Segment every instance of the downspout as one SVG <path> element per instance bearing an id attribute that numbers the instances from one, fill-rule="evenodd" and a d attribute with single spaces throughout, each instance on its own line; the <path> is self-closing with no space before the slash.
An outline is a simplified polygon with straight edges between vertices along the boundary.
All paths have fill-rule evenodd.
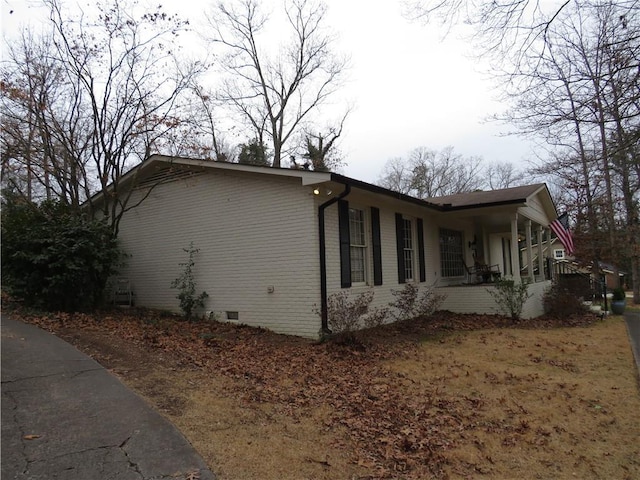
<path id="1" fill-rule="evenodd" d="M 319 236 L 320 273 L 321 279 L 321 335 L 323 335 L 331 333 L 328 326 L 328 310 L 327 287 L 326 260 L 325 220 L 324 214 L 326 208 L 346 197 L 351 192 L 351 185 L 346 182 L 344 191 L 339 195 L 318 206 Z"/>

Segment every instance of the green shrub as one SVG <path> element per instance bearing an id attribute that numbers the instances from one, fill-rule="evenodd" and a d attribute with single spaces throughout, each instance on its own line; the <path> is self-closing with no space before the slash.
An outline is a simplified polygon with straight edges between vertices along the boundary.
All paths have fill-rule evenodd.
<path id="1" fill-rule="evenodd" d="M 89 311 L 99 306 L 103 301 L 107 279 L 116 272 L 121 255 L 110 228 L 104 223 L 86 218 L 60 202 L 45 202 L 39 205 L 18 201 L 6 196 L 2 216 L 2 267 L 3 285 L 15 296 L 23 300 L 28 306 L 53 311 Z"/>
<path id="2" fill-rule="evenodd" d="M 621 301 L 626 299 L 626 294 L 623 288 L 619 287 L 618 287 L 613 290 L 612 295 L 612 300 L 617 301 Z"/>
<path id="3" fill-rule="evenodd" d="M 208 298 L 208 294 L 204 291 L 196 295 L 196 285 L 193 272 L 195 264 L 194 256 L 200 250 L 195 248 L 192 241 L 189 248 L 182 250 L 188 254 L 188 262 L 179 264 L 185 268 L 179 277 L 172 281 L 171 288 L 175 288 L 180 291 L 176 297 L 180 302 L 180 308 L 187 320 L 192 320 L 195 309 L 204 307 L 206 298 Z"/>
<path id="4" fill-rule="evenodd" d="M 532 296 L 528 292 L 529 283 L 524 280 L 518 283 L 507 279 L 500 279 L 495 283 L 493 288 L 487 289 L 488 293 L 492 296 L 498 306 L 498 311 L 510 317 L 515 323 L 520 319 L 525 302 Z"/>
<path id="5" fill-rule="evenodd" d="M 543 298 L 543 305 L 545 313 L 561 317 L 564 317 L 579 313 L 585 313 L 588 309 L 583 303 L 581 298 L 577 296 L 574 290 L 561 283 L 555 282 L 545 291 Z"/>

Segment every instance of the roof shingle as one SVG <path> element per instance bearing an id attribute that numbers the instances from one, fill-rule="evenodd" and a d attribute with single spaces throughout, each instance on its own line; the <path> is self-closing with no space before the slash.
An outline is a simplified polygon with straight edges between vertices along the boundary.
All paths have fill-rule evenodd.
<path id="1" fill-rule="evenodd" d="M 443 207 L 456 208 L 461 208 L 475 206 L 485 206 L 495 204 L 504 204 L 524 202 L 529 197 L 537 192 L 542 188 L 546 188 L 544 183 L 536 184 L 489 191 L 478 191 L 424 199 L 426 201 Z"/>

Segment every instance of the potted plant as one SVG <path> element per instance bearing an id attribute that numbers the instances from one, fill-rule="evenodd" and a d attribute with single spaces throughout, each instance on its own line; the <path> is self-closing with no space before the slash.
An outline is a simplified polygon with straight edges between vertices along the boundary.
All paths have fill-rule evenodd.
<path id="1" fill-rule="evenodd" d="M 620 287 L 613 289 L 611 305 L 611 310 L 613 314 L 619 315 L 623 314 L 625 309 L 626 303 L 626 297 L 624 289 Z"/>

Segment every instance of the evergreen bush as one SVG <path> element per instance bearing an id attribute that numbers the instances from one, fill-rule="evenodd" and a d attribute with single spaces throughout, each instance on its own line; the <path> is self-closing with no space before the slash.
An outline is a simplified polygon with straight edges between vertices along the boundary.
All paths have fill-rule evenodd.
<path id="1" fill-rule="evenodd" d="M 193 241 L 188 248 L 183 250 L 188 256 L 188 262 L 179 264 L 184 267 L 182 274 L 171 282 L 171 287 L 180 290 L 176 297 L 180 303 L 180 308 L 187 320 L 193 320 L 194 310 L 204 307 L 206 298 L 208 298 L 208 294 L 204 291 L 196 295 L 196 284 L 193 271 L 195 264 L 194 256 L 200 251 L 193 246 Z"/>
<path id="2" fill-rule="evenodd" d="M 612 300 L 617 301 L 621 301 L 626 299 L 626 294 L 623 288 L 619 287 L 618 287 L 613 290 L 612 295 Z"/>
<path id="3" fill-rule="evenodd" d="M 588 309 L 583 303 L 581 297 L 577 296 L 574 290 L 561 283 L 555 282 L 545 291 L 543 298 L 543 304 L 545 313 L 561 317 L 564 317 L 579 313 L 585 313 Z"/>
<path id="4" fill-rule="evenodd" d="M 2 272 L 3 288 L 7 288 L 11 294 L 25 302 L 29 306 L 51 311 L 90 311 L 101 305 L 105 298 L 105 288 L 109 277 L 116 273 L 121 257 L 121 253 L 110 228 L 105 223 L 87 218 L 63 203 L 48 201 L 38 205 L 20 201 L 5 192 L 2 213 Z"/>

